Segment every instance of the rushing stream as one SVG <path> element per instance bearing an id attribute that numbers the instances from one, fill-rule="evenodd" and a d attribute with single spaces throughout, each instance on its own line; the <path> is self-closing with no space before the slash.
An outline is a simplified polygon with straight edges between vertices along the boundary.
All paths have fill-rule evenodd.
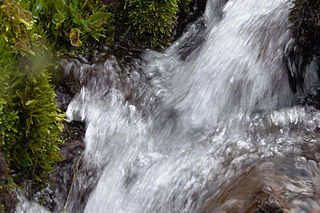
<path id="1" fill-rule="evenodd" d="M 127 67 L 122 67 L 112 55 L 104 61 L 91 65 L 73 59 L 60 61 L 66 73 L 72 72 L 84 85 L 67 109 L 68 119 L 86 121 L 85 143 L 86 147 L 66 212 L 107 213 L 136 213 L 231 212 L 264 212 L 262 202 L 270 203 L 269 212 L 280 212 L 280 208 L 292 212 L 320 212 L 320 172 L 319 168 L 320 152 L 320 112 L 309 106 L 293 106 L 294 94 L 290 88 L 285 58 L 294 46 L 287 19 L 291 2 L 287 0 L 208 0 L 206 11 L 203 18 L 189 27 L 180 39 L 162 53 L 146 51 L 141 60 L 137 60 Z M 24 201 L 18 208 L 17 212 L 46 212 L 41 206 Z M 306 88 L 317 80 L 316 67 L 310 65 L 305 83 Z M 61 212 L 65 203 L 57 197 L 58 205 L 54 212 Z"/>

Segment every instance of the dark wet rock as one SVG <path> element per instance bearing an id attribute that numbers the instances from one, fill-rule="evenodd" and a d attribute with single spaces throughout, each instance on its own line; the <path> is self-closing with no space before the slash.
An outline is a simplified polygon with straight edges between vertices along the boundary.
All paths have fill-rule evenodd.
<path id="1" fill-rule="evenodd" d="M 97 184 L 98 179 L 97 178 L 98 173 L 99 173 L 96 168 L 89 167 L 84 164 L 81 160 L 80 163 L 78 171 L 76 175 L 77 177 L 73 183 L 74 187 L 71 193 L 68 187 L 66 192 L 65 195 L 70 192 L 70 200 L 73 202 L 69 202 L 66 208 L 67 212 L 83 212 L 86 206 L 89 196 Z M 60 212 L 61 208 L 60 206 L 60 208 L 56 208 L 55 211 Z M 82 179 L 86 179 L 85 185 Z M 64 205 L 66 200 L 63 200 Z M 60 199 L 60 196 L 56 198 Z"/>
<path id="2" fill-rule="evenodd" d="M 75 152 L 74 156 L 72 153 L 66 152 L 67 157 L 68 159 L 57 164 L 56 168 L 51 177 L 51 183 L 50 190 L 52 191 L 51 198 L 51 202 L 47 203 L 46 207 L 52 211 L 58 212 L 62 212 L 63 206 L 66 203 L 69 192 L 71 187 L 75 169 L 76 169 L 76 165 L 81 155 L 81 152 Z M 77 145 L 76 141 L 73 145 Z M 80 148 L 76 148 L 77 151 Z"/>
<path id="3" fill-rule="evenodd" d="M 80 157 L 85 148 L 84 142 L 85 126 L 86 125 L 82 122 L 73 121 L 65 124 L 65 129 L 62 134 L 62 138 L 63 138 L 65 142 L 59 145 L 60 151 L 60 156 L 65 159 L 55 164 L 55 169 L 51 175 L 49 180 L 49 184 L 46 184 L 40 191 L 36 191 L 32 190 L 27 187 L 23 187 L 26 192 L 25 196 L 29 199 L 38 203 L 39 203 L 51 211 L 57 212 L 61 212 L 63 208 L 64 203 L 65 203 L 72 184 L 72 180 L 77 166 L 76 167 L 78 160 L 80 163 Z"/>
<path id="4" fill-rule="evenodd" d="M 81 141 L 82 144 L 83 142 L 85 131 L 85 124 L 84 122 L 74 121 L 69 122 L 71 123 L 66 123 L 65 125 L 65 129 L 62 135 L 64 139 L 68 140 L 66 142 L 70 141 L 71 140 L 76 140 Z"/>
<path id="5" fill-rule="evenodd" d="M 66 111 L 69 104 L 75 95 L 79 92 L 81 87 L 79 81 L 72 75 L 65 74 L 63 69 L 61 68 L 63 67 L 58 67 L 55 74 L 53 81 L 53 82 L 56 86 L 54 90 L 57 96 L 57 98 L 56 102 L 59 109 L 64 112 Z"/>
<path id="6" fill-rule="evenodd" d="M 314 85 L 309 88 L 308 93 L 306 98 L 306 102 L 311 105 L 316 106 L 314 107 L 320 108 L 320 83 L 318 83 Z"/>
<path id="7" fill-rule="evenodd" d="M 61 165 L 62 165 L 65 163 L 71 163 L 75 157 L 77 155 L 83 151 L 85 147 L 84 146 L 83 142 L 78 140 L 72 139 L 71 139 L 60 145 L 59 147 L 61 150 L 59 154 L 65 160 L 61 162 L 58 163 Z"/>
<path id="8" fill-rule="evenodd" d="M 283 213 L 284 211 L 284 210 L 279 204 L 275 198 L 263 192 L 261 192 L 258 196 L 257 201 L 258 202 L 254 203 L 253 208 L 248 212 L 255 213 Z"/>
<path id="9" fill-rule="evenodd" d="M 81 160 L 80 157 L 85 148 L 83 140 L 85 132 L 85 123 L 81 122 L 72 121 L 72 122 L 65 124 L 65 129 L 63 133 L 64 143 L 59 145 L 60 150 L 60 155 L 64 160 L 56 164 L 56 168 L 52 175 L 50 179 L 51 184 L 42 194 L 43 197 L 46 197 L 44 204 L 46 207 L 52 211 L 61 211 L 63 207 L 62 205 L 65 203 L 72 184 L 72 180 L 77 166 L 77 162 Z"/>
<path id="10" fill-rule="evenodd" d="M 192 25 L 188 26 L 189 32 L 193 32 L 186 38 L 187 42 L 183 42 L 183 45 L 177 50 L 177 54 L 179 55 L 181 60 L 186 60 L 186 59 L 190 54 L 199 49 L 203 43 L 204 41 L 204 33 L 202 33 L 205 29 L 204 19 L 202 18 L 200 19 L 199 19 Z"/>
<path id="11" fill-rule="evenodd" d="M 11 191 L 10 181 L 10 177 L 8 174 L 7 169 L 7 165 L 5 160 L 0 151 L 0 212 L 5 211 L 3 212 L 9 213 L 13 213 L 15 210 L 17 203 L 17 198 L 15 194 Z"/>
<path id="12" fill-rule="evenodd" d="M 319 162 L 320 162 L 320 144 L 306 143 L 308 142 L 301 144 L 301 151 L 302 149 L 301 155 L 307 159 L 309 160 L 313 160 Z"/>
<path id="13" fill-rule="evenodd" d="M 294 96 L 293 105 L 311 105 L 320 108 L 320 59 L 319 48 L 315 48 L 314 51 L 311 51 L 307 54 L 310 54 L 310 58 L 306 62 L 301 52 L 296 52 L 297 48 L 296 44 L 290 44 L 288 50 L 287 55 L 283 58 L 287 64 L 287 68 L 288 78 Z"/>
<path id="14" fill-rule="evenodd" d="M 68 105 L 71 101 L 74 95 L 70 93 L 67 85 L 59 85 L 55 90 L 55 92 L 57 96 L 57 100 L 56 102 L 59 109 L 64 112 L 67 110 Z"/>
<path id="15" fill-rule="evenodd" d="M 204 13 L 206 5 L 207 0 L 193 0 L 188 4 L 184 2 L 188 2 L 185 0 L 180 4 L 178 13 L 177 26 L 175 30 L 174 39 L 175 40 L 179 38 L 182 34 L 187 26 L 192 23 L 199 19 L 202 14 Z"/>

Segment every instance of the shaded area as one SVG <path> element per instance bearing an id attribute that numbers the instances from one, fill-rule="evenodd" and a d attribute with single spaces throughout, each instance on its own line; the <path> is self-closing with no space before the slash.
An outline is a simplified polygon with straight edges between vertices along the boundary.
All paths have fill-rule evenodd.
<path id="1" fill-rule="evenodd" d="M 0 212 L 13 213 L 15 210 L 16 205 L 18 201 L 15 194 L 12 190 L 13 190 L 13 182 L 8 174 L 8 170 L 6 162 L 4 158 L 0 152 Z"/>

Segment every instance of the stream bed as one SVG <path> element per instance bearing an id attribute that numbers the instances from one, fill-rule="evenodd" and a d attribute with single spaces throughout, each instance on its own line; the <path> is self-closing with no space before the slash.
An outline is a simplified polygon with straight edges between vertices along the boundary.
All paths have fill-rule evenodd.
<path id="1" fill-rule="evenodd" d="M 290 88 L 287 69 L 289 52 L 295 47 L 289 28 L 288 14 L 292 1 L 282 0 L 208 0 L 205 14 L 187 29 L 178 40 L 163 52 L 147 50 L 140 59 L 133 60 L 129 65 L 124 66 L 116 57 L 112 56 L 94 64 L 85 63 L 78 59 L 62 59 L 61 65 L 67 75 L 73 75 L 83 85 L 79 93 L 74 97 L 67 110 L 67 119 L 86 122 L 85 147 L 65 212 L 107 213 L 147 213 L 228 212 L 232 213 L 253 212 L 320 212 L 320 141 L 320 112 L 311 106 L 298 106 L 294 104 L 295 95 Z M 17 212 L 50 212 L 40 205 L 21 199 Z M 57 189 L 54 200 L 57 204 L 51 212 L 62 212 L 65 205 L 65 186 L 61 185 L 61 189 Z M 304 87 L 311 87 L 317 80 L 317 66 L 309 66 Z"/>

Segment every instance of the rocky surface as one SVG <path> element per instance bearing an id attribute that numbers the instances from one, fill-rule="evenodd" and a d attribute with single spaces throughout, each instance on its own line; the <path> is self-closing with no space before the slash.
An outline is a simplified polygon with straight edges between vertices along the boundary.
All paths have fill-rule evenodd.
<path id="1" fill-rule="evenodd" d="M 42 194 L 45 198 L 43 202 L 45 207 L 52 211 L 57 210 L 61 211 L 65 202 L 66 202 L 72 183 L 74 173 L 77 168 L 77 163 L 79 159 L 80 162 L 80 157 L 85 148 L 83 140 L 85 130 L 84 123 L 80 122 L 71 122 L 66 124 L 66 128 L 63 133 L 64 143 L 59 145 L 60 150 L 60 155 L 64 160 L 56 164 L 55 170 L 51 176 L 50 180 L 51 184 L 46 188 Z"/>
<path id="2" fill-rule="evenodd" d="M 11 191 L 10 182 L 10 178 L 7 172 L 7 165 L 5 160 L 0 151 L 0 212 L 5 211 L 3 212 L 9 213 L 13 213 L 15 209 L 17 203 L 17 199 L 15 194 L 12 192 Z"/>
<path id="3" fill-rule="evenodd" d="M 85 130 L 85 123 L 76 121 L 71 121 L 64 124 L 65 128 L 62 134 L 62 137 L 65 142 L 59 145 L 60 151 L 60 155 L 64 160 L 58 162 L 50 180 L 51 184 L 41 194 L 46 197 L 44 204 L 44 206 L 52 211 L 61 211 L 67 199 L 72 183 L 73 176 L 76 169 L 78 160 L 80 161 L 80 157 L 85 148 L 84 140 Z M 61 66 L 57 66 L 53 81 L 55 85 L 55 92 L 57 96 L 57 105 L 62 112 L 66 112 L 68 106 L 75 95 L 79 92 L 82 85 L 72 72 L 66 73 Z"/>
<path id="4" fill-rule="evenodd" d="M 185 29 L 189 24 L 194 22 L 199 19 L 200 15 L 201 17 L 204 12 L 206 7 L 206 4 L 207 0 L 194 0 L 187 4 L 181 4 L 179 8 L 177 23 L 178 23 L 174 34 L 174 40 L 178 39 L 181 36 Z"/>

